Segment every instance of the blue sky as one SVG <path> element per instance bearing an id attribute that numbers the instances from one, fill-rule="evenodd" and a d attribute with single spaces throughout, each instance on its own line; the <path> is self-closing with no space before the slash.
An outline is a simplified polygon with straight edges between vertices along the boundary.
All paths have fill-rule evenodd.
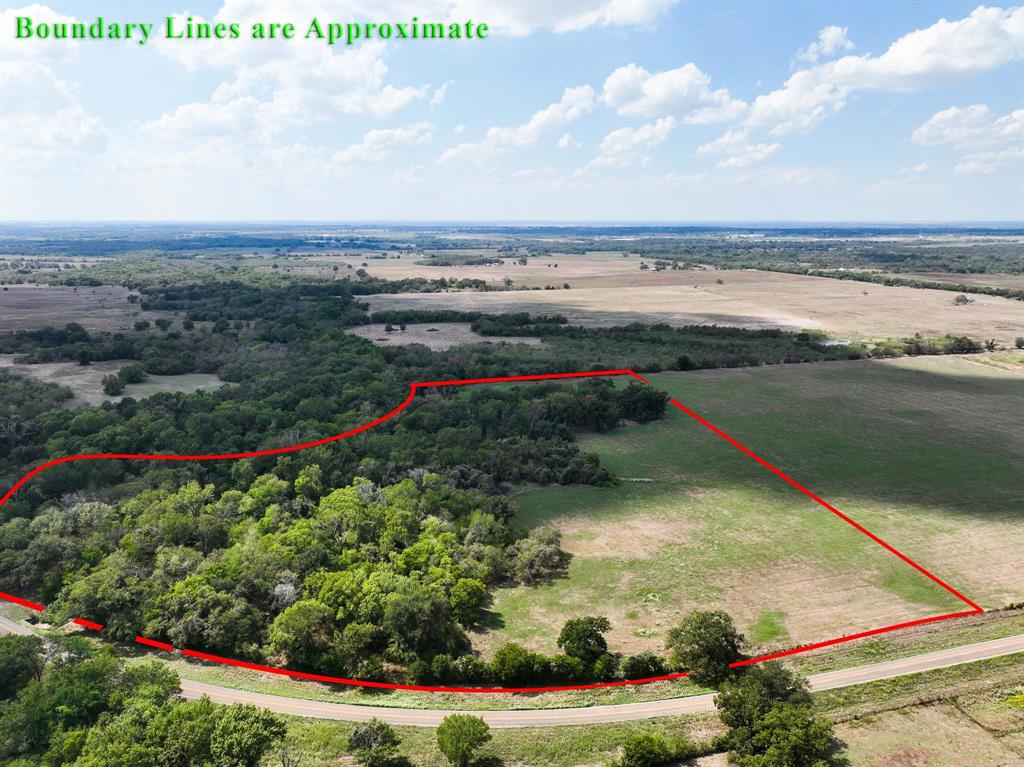
<path id="1" fill-rule="evenodd" d="M 632 0 L 380 2 L 53 2 L 42 4 L 3 2 L 0 67 L 0 203 L 4 219 L 604 220 L 627 221 L 908 221 L 1019 220 L 1024 218 L 1024 9 L 971 3 L 709 3 Z M 484 42 L 365 42 L 349 47 L 310 40 L 258 43 L 244 39 L 253 20 L 293 21 L 303 30 L 312 16 L 334 21 L 406 21 L 411 17 L 484 21 L 493 32 Z M 14 39 L 14 19 L 149 22 L 184 12 L 207 20 L 240 21 L 244 38 L 237 41 L 27 41 Z"/>

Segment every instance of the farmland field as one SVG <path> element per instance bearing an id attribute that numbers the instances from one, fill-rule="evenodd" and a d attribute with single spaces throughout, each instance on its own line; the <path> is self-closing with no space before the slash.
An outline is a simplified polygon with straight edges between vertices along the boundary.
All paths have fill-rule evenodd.
<path id="1" fill-rule="evenodd" d="M 790 330 L 821 329 L 839 338 L 864 339 L 954 333 L 1011 344 L 1024 326 L 1024 302 L 977 294 L 969 305 L 957 306 L 950 291 L 895 287 L 824 278 L 760 271 L 700 270 L 650 273 L 633 270 L 628 274 L 594 277 L 594 286 L 570 279 L 570 290 L 511 291 L 381 295 L 368 297 L 373 310 L 444 308 L 493 312 L 527 311 L 541 314 L 562 313 L 575 323 L 606 326 L 636 322 L 660 322 L 674 325 L 711 324 L 753 328 L 776 327 Z M 628 259 L 636 267 L 637 259 Z"/>
<path id="2" fill-rule="evenodd" d="M 499 590 L 494 608 L 498 629 L 475 636 L 476 645 L 485 648 L 511 639 L 550 651 L 560 622 L 571 615 L 605 613 L 613 622 L 612 645 L 621 651 L 661 647 L 666 632 L 688 609 L 719 608 L 730 612 L 757 647 L 809 642 L 960 608 L 960 603 L 831 514 L 761 468 L 682 413 L 671 409 L 666 420 L 582 440 L 625 481 L 613 488 L 568 487 L 531 490 L 519 496 L 521 521 L 526 525 L 554 524 L 563 531 L 563 546 L 574 554 L 567 578 L 539 588 Z M 1024 355 L 1007 351 L 998 355 L 870 361 L 654 375 L 652 381 L 987 608 L 1024 600 L 1024 544 L 1020 526 L 1024 497 L 1024 439 Z"/>
<path id="3" fill-rule="evenodd" d="M 103 330 L 114 331 L 131 329 L 136 320 L 154 320 L 161 317 L 174 318 L 171 312 L 142 311 L 138 304 L 129 303 L 127 297 L 133 291 L 120 286 L 78 287 L 50 287 L 11 285 L 0 290 L 0 332 L 37 329 L 48 326 L 62 327 L 67 323 L 76 322 L 89 331 Z"/>

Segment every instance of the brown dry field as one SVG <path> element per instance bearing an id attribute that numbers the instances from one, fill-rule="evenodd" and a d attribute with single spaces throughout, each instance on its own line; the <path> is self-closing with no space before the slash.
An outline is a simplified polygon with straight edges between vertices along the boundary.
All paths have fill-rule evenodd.
<path id="1" fill-rule="evenodd" d="M 856 720 L 836 727 L 836 735 L 847 744 L 846 755 L 853 767 L 964 767 L 971 764 L 980 767 L 1024 767 L 1024 759 L 1010 748 L 1010 744 L 966 715 L 955 705 L 944 703 L 902 709 Z"/>
<path id="2" fill-rule="evenodd" d="M 404 331 L 397 329 L 387 333 L 385 324 L 373 324 L 354 327 L 345 331 L 351 334 L 369 340 L 379 346 L 399 346 L 421 344 L 433 350 L 446 350 L 455 346 L 480 343 L 510 343 L 536 345 L 542 343 L 541 339 L 530 337 L 486 337 L 472 331 L 469 323 L 416 323 L 407 325 Z"/>
<path id="3" fill-rule="evenodd" d="M 106 402 L 118 402 L 125 397 L 139 399 L 161 392 L 190 392 L 202 389 L 210 389 L 225 385 L 216 375 L 199 373 L 170 376 L 150 375 L 143 383 L 127 385 L 124 395 L 110 396 L 103 393 L 102 378 L 114 374 L 122 367 L 135 361 L 132 360 L 116 360 L 96 362 L 84 367 L 68 362 L 21 365 L 13 363 L 14 355 L 0 355 L 0 368 L 14 374 L 68 387 L 75 396 L 65 403 L 69 408 L 85 404 L 96 405 Z"/>
<path id="4" fill-rule="evenodd" d="M 561 286 L 565 281 L 574 286 L 582 280 L 644 274 L 639 268 L 641 258 L 635 255 L 624 257 L 618 253 L 589 253 L 582 255 L 557 254 L 530 258 L 525 266 L 518 264 L 514 258 L 504 258 L 502 266 L 492 265 L 429 266 L 416 263 L 425 260 L 424 254 L 404 254 L 397 258 L 370 259 L 360 255 L 320 255 L 308 257 L 302 265 L 282 261 L 279 268 L 329 278 L 336 275 L 341 278 L 363 267 L 370 276 L 393 280 L 408 278 L 441 279 L 481 279 L 496 287 L 501 286 L 506 278 L 512 279 L 515 286 L 542 287 L 549 285 Z M 495 258 L 494 250 L 482 250 L 471 254 Z M 337 273 L 333 272 L 333 265 L 341 266 Z M 352 265 L 352 270 L 346 269 L 346 265 Z"/>
<path id="5" fill-rule="evenodd" d="M 126 298 L 132 291 L 120 286 L 80 287 L 11 285 L 0 288 L 0 332 L 37 329 L 48 326 L 61 327 L 74 321 L 90 331 L 105 330 L 110 331 L 131 330 L 135 321 L 145 319 L 151 321 L 162 317 L 175 318 L 171 312 L 142 311 L 138 305 L 129 303 Z"/>
<path id="6" fill-rule="evenodd" d="M 840 339 L 866 339 L 923 335 L 963 334 L 978 339 L 991 338 L 1008 345 L 1024 331 L 1024 302 L 978 294 L 968 306 L 956 306 L 949 291 L 894 287 L 773 272 L 700 270 L 652 273 L 634 272 L 623 275 L 590 276 L 593 287 L 576 287 L 581 280 L 568 280 L 575 286 L 571 290 L 535 291 L 465 292 L 368 296 L 372 310 L 449 308 L 497 313 L 520 311 L 563 314 L 576 324 L 606 326 L 641 321 L 677 325 L 709 324 L 756 328 L 776 327 L 790 330 L 821 329 Z"/>

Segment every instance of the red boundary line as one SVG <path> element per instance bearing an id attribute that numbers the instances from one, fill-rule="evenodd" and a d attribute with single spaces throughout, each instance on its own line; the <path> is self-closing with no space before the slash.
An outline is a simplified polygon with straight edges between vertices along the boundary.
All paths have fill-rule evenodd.
<path id="1" fill-rule="evenodd" d="M 87 454 L 61 457 L 35 467 L 18 480 L 0 499 L 0 507 L 6 504 L 21 487 L 38 474 L 61 464 L 91 460 L 203 461 L 244 459 L 290 453 L 342 440 L 371 429 L 395 417 L 411 404 L 420 389 L 450 386 L 617 376 L 630 376 L 648 385 L 649 381 L 631 369 L 417 382 L 412 383 L 407 398 L 393 410 L 367 423 L 336 435 L 305 443 L 266 450 L 221 454 L 197 455 L 143 454 Z M 670 403 L 709 430 L 904 562 L 967 605 L 971 610 L 948 613 L 899 623 L 739 661 L 730 665 L 741 667 L 907 628 L 980 613 L 985 610 L 922 566 L 870 531 L 676 399 L 669 398 Z M 645 678 L 574 685 L 511 688 L 450 687 L 401 684 L 342 678 L 298 671 L 249 662 L 184 648 L 180 650 L 182 655 L 211 662 L 312 681 L 370 688 L 430 692 L 488 693 L 537 693 L 604 688 L 643 684 L 684 678 L 688 674 L 681 672 Z M 0 599 L 40 612 L 46 609 L 44 605 L 0 591 Z M 176 651 L 170 644 L 137 635 L 135 643 L 169 652 Z M 103 625 L 75 617 L 72 622 L 91 630 L 102 631 Z"/>

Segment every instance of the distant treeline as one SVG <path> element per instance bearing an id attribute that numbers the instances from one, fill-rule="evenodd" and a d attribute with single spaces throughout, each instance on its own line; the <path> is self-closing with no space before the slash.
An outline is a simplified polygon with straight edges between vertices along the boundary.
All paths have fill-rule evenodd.
<path id="1" fill-rule="evenodd" d="M 890 286 L 899 286 L 923 289 L 931 289 L 951 291 L 959 293 L 967 293 L 997 296 L 1017 300 L 1024 300 L 1024 289 L 975 285 L 884 275 L 867 272 L 789 268 L 772 268 L 771 271 L 844 280 L 850 280 Z"/>

